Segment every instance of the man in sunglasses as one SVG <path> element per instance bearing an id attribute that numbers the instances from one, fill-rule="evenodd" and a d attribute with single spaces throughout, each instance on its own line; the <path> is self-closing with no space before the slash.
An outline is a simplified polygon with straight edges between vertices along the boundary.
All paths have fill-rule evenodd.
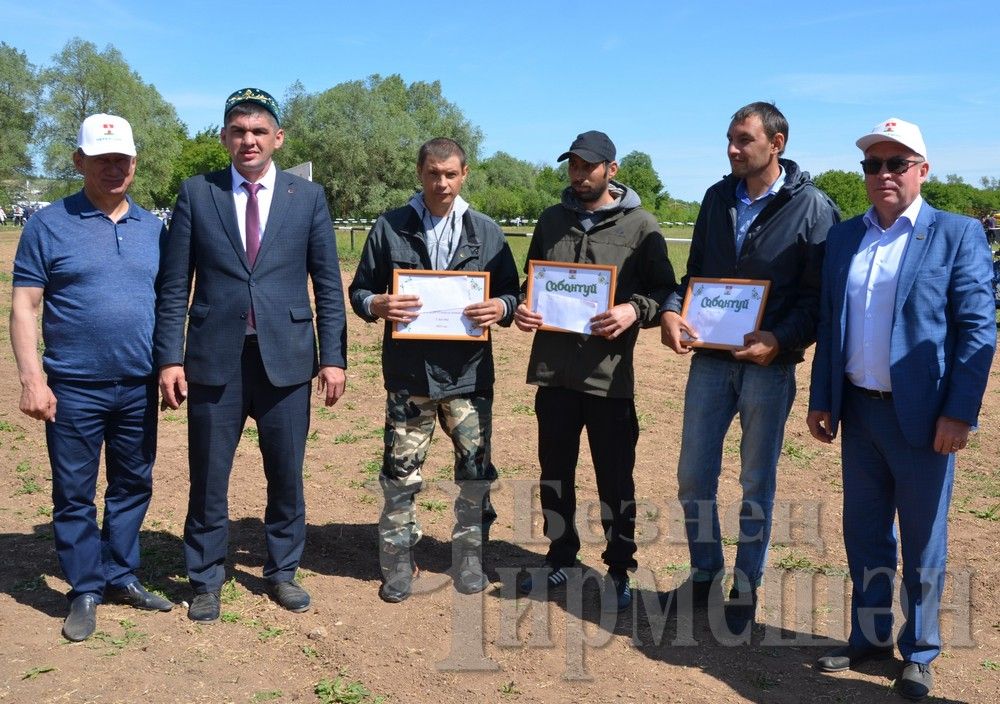
<path id="1" fill-rule="evenodd" d="M 846 670 L 865 661 L 892 657 L 892 594 L 897 565 L 897 539 L 893 521 L 898 517 L 903 566 L 901 606 L 907 620 L 896 641 L 905 666 L 896 686 L 902 696 L 919 701 L 932 687 L 930 664 L 940 652 L 939 613 L 947 550 L 947 517 L 957 452 L 965 448 L 978 415 L 996 345 L 990 253 L 975 219 L 936 210 L 921 199 L 921 186 L 928 174 L 927 148 L 917 125 L 891 117 L 855 142 L 865 152 L 862 166 L 871 207 L 866 213 L 831 229 L 824 266 L 820 324 L 812 374 L 808 423 L 811 435 L 829 444 L 842 426 L 843 534 L 853 587 L 849 643 L 818 659 L 816 668 L 829 672 Z"/>
<path id="2" fill-rule="evenodd" d="M 685 355 L 697 334 L 680 315 L 690 276 L 768 280 L 770 285 L 759 330 L 746 335 L 743 346 L 733 350 L 696 347 L 686 387 L 681 451 L 678 466 L 678 496 L 684 511 L 692 573 L 687 582 L 663 596 L 665 610 L 675 610 L 680 603 L 702 608 L 720 602 L 724 566 L 717 498 L 725 435 L 738 412 L 742 429 L 740 482 L 743 492 L 739 515 L 740 531 L 730 600 L 724 607 L 729 632 L 745 639 L 755 616 L 758 588 L 764 573 L 776 485 L 777 465 L 783 444 L 784 427 L 796 392 L 795 369 L 816 336 L 823 241 L 838 217 L 835 205 L 792 160 L 781 158 L 788 138 L 788 121 L 772 103 L 754 102 L 735 112 L 727 133 L 731 173 L 707 190 L 696 222 L 685 276 L 660 309 L 662 343 Z"/>

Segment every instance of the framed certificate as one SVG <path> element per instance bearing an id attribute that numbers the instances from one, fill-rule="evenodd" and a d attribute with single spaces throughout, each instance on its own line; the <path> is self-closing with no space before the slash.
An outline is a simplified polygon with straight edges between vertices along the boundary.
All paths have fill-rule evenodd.
<path id="1" fill-rule="evenodd" d="M 590 319 L 597 315 L 608 310 L 613 304 L 617 272 L 617 266 L 530 260 L 528 264 L 527 295 L 526 304 L 530 310 L 541 314 L 544 321 L 540 328 L 546 330 L 591 334 Z"/>
<path id="2" fill-rule="evenodd" d="M 397 269 L 393 271 L 392 293 L 397 294 L 412 294 L 420 296 L 421 304 L 418 317 L 409 323 L 394 323 L 391 334 L 394 339 L 410 339 L 468 341 L 485 341 L 489 339 L 489 329 L 477 327 L 462 313 L 469 304 L 486 301 L 489 290 L 489 272 L 470 272 Z"/>
<path id="3" fill-rule="evenodd" d="M 745 334 L 758 330 L 769 290 L 770 282 L 766 280 L 691 277 L 680 314 L 697 333 L 697 339 L 685 339 L 691 346 L 722 349 L 735 349 L 743 346 Z"/>

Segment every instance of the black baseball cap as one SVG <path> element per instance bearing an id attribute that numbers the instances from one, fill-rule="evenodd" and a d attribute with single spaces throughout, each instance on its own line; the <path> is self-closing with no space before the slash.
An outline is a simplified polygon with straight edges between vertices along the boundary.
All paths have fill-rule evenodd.
<path id="1" fill-rule="evenodd" d="M 589 163 L 613 162 L 616 157 L 616 149 L 614 144 L 606 134 L 595 130 L 591 130 L 578 135 L 571 145 L 570 149 L 558 157 L 557 161 L 563 161 L 569 158 L 571 154 L 575 154 Z"/>

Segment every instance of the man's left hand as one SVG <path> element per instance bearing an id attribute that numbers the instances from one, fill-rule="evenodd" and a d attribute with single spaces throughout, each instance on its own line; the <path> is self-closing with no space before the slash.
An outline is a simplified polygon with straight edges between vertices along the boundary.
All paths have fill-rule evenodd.
<path id="1" fill-rule="evenodd" d="M 962 421 L 942 416 L 937 419 L 936 430 L 933 446 L 934 451 L 945 455 L 957 452 L 966 447 L 970 430 L 970 425 Z"/>
<path id="2" fill-rule="evenodd" d="M 325 366 L 320 368 L 317 381 L 317 395 L 326 397 L 324 399 L 325 406 L 332 406 L 341 398 L 344 393 L 346 385 L 346 377 L 345 370 L 341 368 L 332 366 Z"/>
<path id="3" fill-rule="evenodd" d="M 493 298 L 486 301 L 471 304 L 464 309 L 463 313 L 478 327 L 485 328 L 498 322 L 502 319 L 505 311 L 505 307 L 503 301 L 497 298 Z"/>
<path id="4" fill-rule="evenodd" d="M 635 307 L 630 303 L 624 303 L 615 306 L 591 318 L 591 334 L 603 337 L 607 339 L 614 339 L 627 330 L 635 323 L 638 317 Z"/>
<path id="5" fill-rule="evenodd" d="M 752 362 L 761 366 L 768 366 L 778 354 L 780 347 L 776 337 L 769 331 L 757 331 L 745 334 L 743 347 L 732 351 L 733 357 L 738 360 Z"/>

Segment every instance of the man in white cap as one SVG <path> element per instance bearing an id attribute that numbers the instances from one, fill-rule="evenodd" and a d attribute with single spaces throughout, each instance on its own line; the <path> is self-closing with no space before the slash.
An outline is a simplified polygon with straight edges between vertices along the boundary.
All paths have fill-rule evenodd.
<path id="1" fill-rule="evenodd" d="M 155 301 L 154 287 L 164 226 L 153 214 L 138 206 L 126 195 L 135 175 L 136 151 L 130 124 L 121 117 L 99 113 L 85 119 L 80 129 L 73 161 L 83 180 L 83 189 L 43 209 L 30 219 L 21 235 L 14 263 L 10 334 L 22 388 L 19 407 L 28 416 L 46 422 L 47 445 L 52 471 L 54 539 L 61 568 L 70 586 L 70 610 L 62 632 L 69 641 L 83 641 L 95 631 L 97 605 L 108 599 L 146 610 L 170 611 L 170 601 L 144 590 L 135 573 L 139 566 L 139 532 L 151 498 L 157 427 L 157 386 L 152 354 Z M 106 447 L 106 480 L 103 527 L 98 525 L 95 497 L 102 444 Z M 38 361 L 37 316 L 43 305 L 42 330 L 45 351 Z"/>
<path id="2" fill-rule="evenodd" d="M 808 424 L 811 435 L 829 444 L 842 426 L 843 534 L 853 584 L 849 643 L 818 659 L 816 668 L 829 672 L 846 670 L 868 660 L 890 658 L 893 652 L 892 595 L 897 565 L 897 539 L 893 521 L 898 518 L 903 566 L 901 604 L 906 621 L 896 640 L 904 666 L 896 685 L 900 695 L 918 701 L 932 688 L 931 662 L 940 652 L 939 612 L 947 552 L 947 518 L 957 452 L 966 447 L 970 430 L 976 423 L 996 344 L 990 253 L 977 220 L 931 208 L 919 194 L 929 171 L 926 146 L 917 125 L 890 117 L 857 141 L 871 207 L 865 214 L 833 227 L 827 238 L 817 345 L 812 371 Z"/>

